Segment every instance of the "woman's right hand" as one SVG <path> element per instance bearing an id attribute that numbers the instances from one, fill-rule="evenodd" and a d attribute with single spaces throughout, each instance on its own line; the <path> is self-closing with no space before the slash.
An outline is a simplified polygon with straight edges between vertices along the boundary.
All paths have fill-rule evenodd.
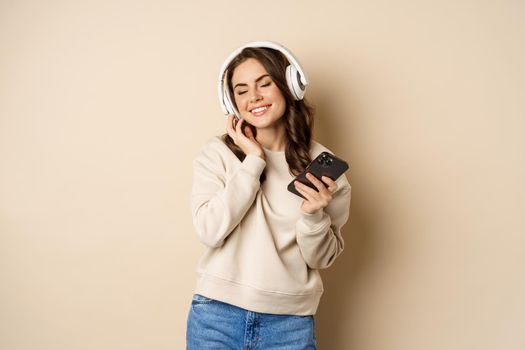
<path id="1" fill-rule="evenodd" d="M 246 155 L 251 154 L 261 157 L 262 159 L 266 159 L 264 153 L 262 146 L 258 143 L 253 134 L 249 126 L 244 126 L 244 118 L 237 120 L 231 113 L 227 119 L 227 131 L 228 135 L 232 138 L 234 142 Z"/>

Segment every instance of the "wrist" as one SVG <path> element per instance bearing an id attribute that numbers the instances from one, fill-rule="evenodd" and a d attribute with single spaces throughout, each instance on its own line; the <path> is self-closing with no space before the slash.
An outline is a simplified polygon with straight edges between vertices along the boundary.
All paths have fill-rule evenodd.
<path id="1" fill-rule="evenodd" d="M 302 211 L 302 220 L 305 222 L 312 224 L 318 223 L 324 220 L 326 213 L 321 209 L 318 210 L 312 213 L 308 213 L 304 211 Z"/>
<path id="2" fill-rule="evenodd" d="M 324 210 L 321 208 L 319 209 L 318 209 L 314 211 L 308 211 L 303 209 L 301 210 L 303 214 L 303 215 L 310 216 L 316 216 L 317 214 L 317 216 Z"/>

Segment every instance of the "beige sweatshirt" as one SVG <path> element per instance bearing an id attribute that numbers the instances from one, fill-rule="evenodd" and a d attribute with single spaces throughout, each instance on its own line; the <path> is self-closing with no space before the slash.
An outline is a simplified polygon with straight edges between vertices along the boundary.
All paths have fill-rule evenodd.
<path id="1" fill-rule="evenodd" d="M 255 312 L 279 314 L 315 315 L 323 290 L 323 284 L 318 270 L 329 267 L 343 250 L 345 244 L 340 229 L 348 220 L 351 194 L 351 188 L 345 174 L 337 180 L 338 188 L 328 206 L 314 214 L 305 213 L 300 209 L 303 199 L 287 190 L 287 186 L 292 180 L 285 157 L 285 153 L 264 149 L 266 160 L 250 154 L 241 162 L 223 142 L 219 136 L 214 136 L 204 146 L 193 162 L 193 182 L 190 201 L 194 226 L 199 240 L 208 247 L 196 267 L 197 280 L 195 293 Z M 310 154 L 313 160 L 322 151 L 332 152 L 313 140 Z M 263 169 L 266 173 L 266 179 L 261 186 L 259 179 Z"/>

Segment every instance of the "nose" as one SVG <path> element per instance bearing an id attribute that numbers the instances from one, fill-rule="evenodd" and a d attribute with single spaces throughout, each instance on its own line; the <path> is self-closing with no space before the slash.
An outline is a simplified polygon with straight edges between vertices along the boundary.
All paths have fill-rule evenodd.
<path id="1" fill-rule="evenodd" d="M 259 101 L 262 97 L 258 92 L 259 91 L 255 90 L 251 93 L 250 98 L 250 102 L 255 102 Z"/>

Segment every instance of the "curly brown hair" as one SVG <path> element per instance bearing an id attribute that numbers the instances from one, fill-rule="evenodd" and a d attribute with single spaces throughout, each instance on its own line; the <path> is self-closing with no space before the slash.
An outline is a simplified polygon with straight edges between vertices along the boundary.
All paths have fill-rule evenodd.
<path id="1" fill-rule="evenodd" d="M 285 157 L 289 167 L 289 171 L 292 176 L 296 176 L 307 167 L 311 160 L 309 152 L 311 144 L 313 126 L 314 124 L 314 108 L 307 102 L 305 98 L 301 100 L 295 100 L 287 85 L 285 75 L 286 67 L 290 64 L 284 54 L 277 50 L 269 48 L 258 47 L 256 48 L 244 48 L 239 55 L 237 55 L 227 67 L 226 79 L 230 96 L 234 96 L 231 79 L 235 68 L 249 58 L 253 58 L 260 62 L 271 77 L 284 96 L 286 103 L 286 108 L 284 114 L 281 118 L 284 124 L 286 137 Z M 221 136 L 223 141 L 242 162 L 246 156 L 242 150 L 237 146 L 229 135 L 226 133 Z M 255 127 L 245 121 L 246 125 L 250 127 L 256 138 L 257 132 Z M 261 184 L 266 179 L 265 173 L 263 172 L 260 179 Z M 235 101 L 232 97 L 231 99 L 237 109 Z"/>

